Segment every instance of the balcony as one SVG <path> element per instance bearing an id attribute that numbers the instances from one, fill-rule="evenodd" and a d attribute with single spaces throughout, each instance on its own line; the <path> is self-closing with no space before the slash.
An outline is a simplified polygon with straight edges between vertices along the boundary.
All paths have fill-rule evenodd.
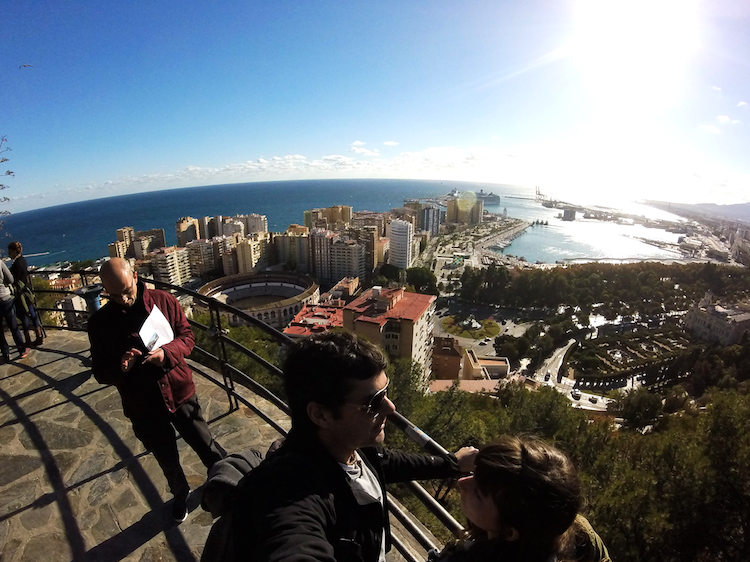
<path id="1" fill-rule="evenodd" d="M 98 384 L 92 374 L 88 339 L 85 332 L 48 326 L 45 342 L 26 357 L 0 366 L 0 559 L 12 561 L 163 560 L 194 562 L 199 559 L 213 519 L 199 507 L 200 492 L 207 476 L 201 461 L 185 443 L 178 441 L 183 466 L 194 493 L 190 496 L 188 520 L 178 526 L 170 519 L 171 497 L 164 477 L 153 456 L 142 448 L 122 412 L 119 395 L 114 387 Z M 200 400 L 214 436 L 231 453 L 253 447 L 262 452 L 291 426 L 283 403 L 224 360 L 223 349 L 243 347 L 223 335 L 220 325 L 207 327 L 194 324 L 194 331 L 206 330 L 215 336 L 216 348 L 193 352 L 202 362 L 190 360 Z M 388 555 L 389 562 L 424 561 L 426 549 L 440 544 L 395 503 L 391 519 L 395 547 Z M 456 533 L 462 529 L 416 484 L 409 488 L 431 507 L 447 527 Z M 393 420 L 435 455 L 442 449 L 397 415 Z M 221 322 L 218 310 L 227 306 L 212 300 L 212 319 Z M 259 358 L 253 358 L 270 371 L 276 368 Z M 220 373 L 204 366 L 210 363 L 219 366 Z M 203 296 L 188 292 L 193 299 Z"/>

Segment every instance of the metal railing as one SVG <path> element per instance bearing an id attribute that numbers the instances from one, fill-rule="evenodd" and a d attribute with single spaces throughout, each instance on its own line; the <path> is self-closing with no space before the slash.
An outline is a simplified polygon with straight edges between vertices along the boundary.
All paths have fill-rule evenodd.
<path id="1" fill-rule="evenodd" d="M 197 307 L 208 312 L 210 323 L 205 325 L 188 316 L 188 321 L 196 334 L 205 334 L 207 338 L 196 337 L 196 344 L 191 359 L 218 372 L 222 376 L 221 380 L 199 370 L 199 374 L 226 391 L 229 402 L 230 413 L 238 409 L 240 404 L 251 409 L 280 434 L 286 436 L 286 431 L 258 408 L 237 392 L 235 385 L 241 386 L 268 401 L 288 415 L 290 410 L 284 401 L 233 364 L 230 350 L 249 358 L 258 366 L 277 377 L 283 376 L 280 368 L 257 353 L 229 337 L 224 327 L 229 325 L 227 318 L 235 318 L 261 331 L 282 347 L 295 343 L 290 337 L 243 311 L 194 291 L 159 281 L 141 278 L 147 284 L 174 294 L 185 308 L 185 301 L 189 301 L 189 308 Z M 418 483 L 409 481 L 406 486 L 452 535 L 459 537 L 463 535 L 464 529 L 441 504 Z M 427 452 L 437 456 L 449 456 L 447 451 L 402 415 L 395 411 L 387 419 Z M 391 502 L 391 512 L 413 538 L 426 550 L 440 547 L 401 509 Z M 74 327 L 46 323 L 44 328 L 79 330 L 86 330 L 84 321 L 90 313 L 90 309 L 98 307 L 99 295 L 95 284 L 86 296 L 88 308 L 74 313 L 82 319 Z M 413 554 L 412 550 L 393 535 L 393 544 L 403 557 L 410 562 L 424 562 Z M 42 289 L 36 288 L 37 295 L 50 294 L 61 297 L 72 295 L 81 296 L 81 291 Z M 61 312 L 60 308 L 38 307 L 38 312 Z M 213 349 L 207 349 L 197 344 L 200 340 L 211 341 Z M 80 274 L 83 281 L 94 278 L 90 272 Z M 48 272 L 44 273 L 64 273 L 70 276 L 71 272 Z"/>

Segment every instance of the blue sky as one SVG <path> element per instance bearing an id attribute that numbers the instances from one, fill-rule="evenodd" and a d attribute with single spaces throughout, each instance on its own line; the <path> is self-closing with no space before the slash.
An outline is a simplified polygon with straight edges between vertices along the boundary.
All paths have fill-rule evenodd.
<path id="1" fill-rule="evenodd" d="M 447 179 L 539 186 L 544 193 L 567 200 L 608 202 L 619 197 L 726 203 L 750 202 L 750 3 L 742 0 L 673 0 L 379 1 L 255 1 L 220 3 L 161 0 L 157 2 L 7 2 L 3 3 L 0 105 L 0 135 L 7 136 L 10 201 L 4 204 L 12 212 L 116 194 L 187 186 L 290 179 L 360 177 Z"/>

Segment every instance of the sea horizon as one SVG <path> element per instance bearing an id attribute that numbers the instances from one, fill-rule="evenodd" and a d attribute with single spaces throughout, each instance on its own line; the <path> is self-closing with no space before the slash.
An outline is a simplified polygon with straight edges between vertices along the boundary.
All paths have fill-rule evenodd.
<path id="1" fill-rule="evenodd" d="M 302 224 L 304 210 L 335 205 L 350 205 L 356 211 L 384 212 L 403 205 L 405 199 L 420 199 L 443 196 L 453 190 L 494 192 L 501 197 L 499 205 L 485 205 L 485 210 L 500 214 L 507 208 L 508 216 L 532 222 L 536 220 L 549 221 L 548 231 L 530 229 L 504 250 L 529 261 L 554 262 L 560 260 L 614 259 L 619 260 L 666 259 L 680 257 L 635 239 L 644 233 L 631 236 L 635 230 L 623 232 L 599 221 L 563 222 L 556 218 L 559 210 L 545 208 L 535 200 L 535 189 L 529 186 L 436 180 L 336 179 L 332 180 L 297 180 L 188 187 L 107 197 L 42 208 L 11 215 L 4 219 L 3 233 L 7 241 L 20 240 L 30 265 L 36 266 L 101 258 L 108 255 L 107 245 L 116 240 L 116 230 L 128 225 L 139 231 L 163 227 L 168 246 L 176 244 L 175 222 L 182 217 L 225 216 L 254 213 L 267 215 L 269 232 L 284 232 L 290 224 Z M 675 221 L 683 219 L 651 207 L 629 204 L 628 213 Z M 675 236 L 664 237 L 661 230 L 657 239 L 671 242 Z M 649 234 L 655 234 L 658 229 L 647 229 Z"/>

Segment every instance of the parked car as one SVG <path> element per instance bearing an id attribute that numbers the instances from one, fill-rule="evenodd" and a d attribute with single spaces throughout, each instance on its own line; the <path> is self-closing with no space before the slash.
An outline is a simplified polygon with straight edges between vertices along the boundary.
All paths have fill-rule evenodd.
<path id="1" fill-rule="evenodd" d="M 594 404 L 598 403 L 598 397 L 594 396 L 591 396 L 587 399 L 592 403 Z"/>
<path id="2" fill-rule="evenodd" d="M 574 390 L 571 391 L 571 397 L 576 400 L 578 400 L 581 398 L 581 394 L 580 391 L 574 389 Z"/>
<path id="3" fill-rule="evenodd" d="M 544 379 L 545 381 L 549 381 L 550 377 L 551 377 L 551 373 L 549 371 L 545 374 Z"/>

